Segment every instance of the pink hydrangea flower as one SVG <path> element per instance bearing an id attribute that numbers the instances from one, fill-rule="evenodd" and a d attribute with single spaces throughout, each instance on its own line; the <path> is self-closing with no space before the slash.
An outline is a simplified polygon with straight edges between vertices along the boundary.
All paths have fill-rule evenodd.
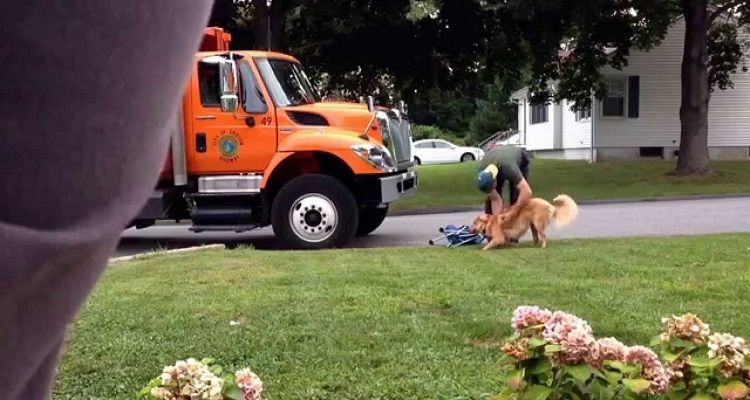
<path id="1" fill-rule="evenodd" d="M 596 339 L 593 335 L 593 331 L 586 321 L 571 314 L 557 311 L 546 322 L 542 334 L 543 338 L 553 344 L 561 345 L 562 351 L 553 355 L 552 360 L 553 364 L 577 364 L 582 363 L 595 364 L 599 357 L 599 352 Z"/>
<path id="2" fill-rule="evenodd" d="M 254 372 L 247 368 L 235 372 L 235 382 L 242 392 L 243 396 L 243 400 L 260 400 L 263 389 L 263 385 L 261 380 Z"/>
<path id="3" fill-rule="evenodd" d="M 542 334 L 543 337 L 553 343 L 559 344 L 565 338 L 573 331 L 579 331 L 587 333 L 591 335 L 594 333 L 586 321 L 574 315 L 556 310 L 550 317 L 545 324 Z"/>
<path id="4" fill-rule="evenodd" d="M 562 340 L 558 343 L 562 346 L 562 352 L 555 354 L 556 364 L 577 364 L 584 363 L 592 365 L 598 361 L 599 357 L 599 349 L 596 340 L 593 335 L 581 329 L 574 329 Z"/>
<path id="5" fill-rule="evenodd" d="M 514 330 L 519 333 L 531 327 L 535 326 L 544 325 L 549 320 L 552 315 L 551 311 L 534 306 L 520 306 L 514 311 L 511 325 Z"/>
<path id="6" fill-rule="evenodd" d="M 642 368 L 642 372 L 643 378 L 650 381 L 651 385 L 647 394 L 662 394 L 666 392 L 669 386 L 670 378 L 666 370 L 655 353 L 650 349 L 643 346 L 633 346 L 628 349 L 626 357 L 626 362 L 630 364 L 639 364 Z"/>
<path id="7" fill-rule="evenodd" d="M 625 362 L 628 350 L 626 346 L 615 338 L 604 338 L 597 340 L 597 344 L 599 356 L 597 365 L 601 365 L 605 361 L 614 361 Z"/>

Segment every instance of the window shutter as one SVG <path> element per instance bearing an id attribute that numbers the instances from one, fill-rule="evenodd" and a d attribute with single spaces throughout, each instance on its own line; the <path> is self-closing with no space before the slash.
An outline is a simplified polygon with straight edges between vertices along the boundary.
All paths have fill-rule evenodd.
<path id="1" fill-rule="evenodd" d="M 628 118 L 639 118 L 640 94 L 640 76 L 628 76 Z"/>

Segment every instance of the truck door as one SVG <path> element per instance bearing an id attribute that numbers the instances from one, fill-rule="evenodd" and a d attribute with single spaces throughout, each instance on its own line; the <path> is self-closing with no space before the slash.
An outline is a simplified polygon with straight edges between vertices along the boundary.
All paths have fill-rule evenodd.
<path id="1" fill-rule="evenodd" d="M 192 133 L 188 135 L 187 146 L 187 154 L 188 170 L 194 174 L 221 174 L 263 172 L 277 150 L 277 132 L 272 101 L 267 100 L 267 95 L 259 83 L 257 72 L 249 60 L 242 58 L 236 59 L 240 81 L 240 106 L 234 113 L 222 111 L 220 105 L 221 85 L 217 58 L 222 56 L 209 56 L 197 59 L 191 85 Z"/>

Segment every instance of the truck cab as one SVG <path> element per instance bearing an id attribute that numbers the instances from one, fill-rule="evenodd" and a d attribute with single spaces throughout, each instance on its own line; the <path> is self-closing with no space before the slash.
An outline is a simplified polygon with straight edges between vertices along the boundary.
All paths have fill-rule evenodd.
<path id="1" fill-rule="evenodd" d="M 414 193 L 418 185 L 418 178 L 411 162 L 411 134 L 407 111 L 403 102 L 393 109 L 376 108 L 371 100 L 366 103 L 323 102 L 311 84 L 298 60 L 286 54 L 257 51 L 229 51 L 221 49 L 196 53 L 173 133 L 171 149 L 154 194 L 134 223 L 138 227 L 148 226 L 159 220 L 190 220 L 194 232 L 222 230 L 240 232 L 271 225 L 280 244 L 288 248 L 314 249 L 345 246 L 355 235 L 368 235 L 382 223 L 391 203 Z M 227 34 L 210 27 L 221 40 L 207 42 L 228 44 Z"/>

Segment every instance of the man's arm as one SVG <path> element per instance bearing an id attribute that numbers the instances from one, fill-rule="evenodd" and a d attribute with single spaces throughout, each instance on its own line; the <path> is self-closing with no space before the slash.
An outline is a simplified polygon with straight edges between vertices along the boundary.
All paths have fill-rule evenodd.
<path id="1" fill-rule="evenodd" d="M 488 196 L 491 204 L 492 215 L 496 215 L 501 213 L 503 209 L 503 205 L 502 196 L 498 193 L 497 189 L 493 189 Z"/>
<path id="2" fill-rule="evenodd" d="M 510 207 L 509 213 L 514 217 L 520 213 L 521 209 L 527 205 L 532 197 L 533 193 L 530 186 L 526 180 L 522 179 L 516 187 L 518 189 L 519 193 L 518 199 L 514 205 Z"/>

